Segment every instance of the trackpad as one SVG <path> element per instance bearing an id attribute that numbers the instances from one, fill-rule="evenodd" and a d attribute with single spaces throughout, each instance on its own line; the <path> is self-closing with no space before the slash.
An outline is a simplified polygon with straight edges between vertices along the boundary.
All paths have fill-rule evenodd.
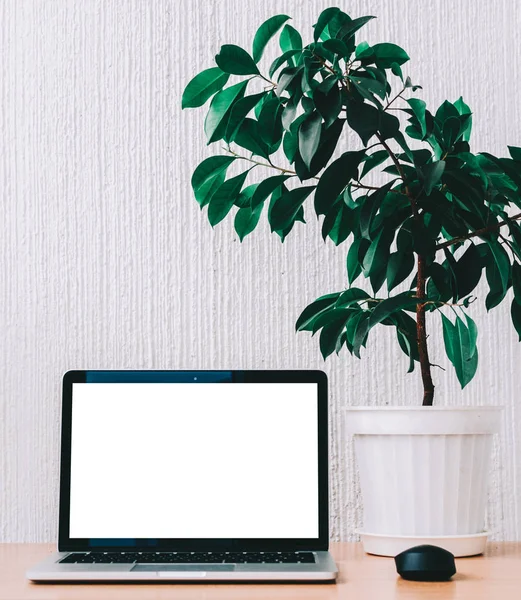
<path id="1" fill-rule="evenodd" d="M 154 572 L 158 571 L 165 572 L 191 572 L 212 571 L 227 572 L 235 570 L 235 564 L 156 564 L 138 564 L 132 568 L 132 571 L 143 572 Z"/>

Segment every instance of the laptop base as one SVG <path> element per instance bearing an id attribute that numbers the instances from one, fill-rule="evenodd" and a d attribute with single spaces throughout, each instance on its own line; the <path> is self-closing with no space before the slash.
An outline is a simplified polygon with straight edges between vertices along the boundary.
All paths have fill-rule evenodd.
<path id="1" fill-rule="evenodd" d="M 337 574 L 337 567 L 329 552 L 319 551 L 314 553 L 316 562 L 312 564 L 257 564 L 253 563 L 229 564 L 147 564 L 143 563 L 125 564 L 65 564 L 58 562 L 69 553 L 55 553 L 29 570 L 26 574 L 27 579 L 38 583 L 80 582 L 116 582 L 149 581 L 196 582 L 235 581 L 252 582 L 256 581 L 291 582 L 335 581 Z"/>

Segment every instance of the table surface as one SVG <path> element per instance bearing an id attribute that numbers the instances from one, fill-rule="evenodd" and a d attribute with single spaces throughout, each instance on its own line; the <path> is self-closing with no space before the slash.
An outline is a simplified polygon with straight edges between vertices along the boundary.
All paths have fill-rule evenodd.
<path id="1" fill-rule="evenodd" d="M 470 599 L 475 600 L 497 598 L 502 600 L 517 599 L 521 597 L 521 543 L 490 543 L 484 556 L 456 560 L 457 573 L 450 582 L 436 583 L 421 583 L 402 580 L 396 573 L 393 559 L 366 555 L 359 543 L 331 544 L 331 551 L 339 568 L 338 584 L 181 584 L 177 583 L 73 584 L 34 584 L 26 581 L 24 574 L 26 570 L 55 550 L 53 544 L 0 544 L 0 600 L 53 599 L 71 600 L 92 598 L 105 600 L 116 599 L 168 599 L 173 598 L 209 600 L 259 599 L 338 600 L 343 599 L 370 600 L 405 599 L 428 599 Z"/>

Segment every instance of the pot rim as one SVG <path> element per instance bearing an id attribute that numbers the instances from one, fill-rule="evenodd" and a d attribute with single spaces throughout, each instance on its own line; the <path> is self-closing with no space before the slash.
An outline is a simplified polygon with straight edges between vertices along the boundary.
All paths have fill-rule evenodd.
<path id="1" fill-rule="evenodd" d="M 355 533 L 359 535 L 382 538 L 394 539 L 398 538 L 403 539 L 426 539 L 424 538 L 444 540 L 445 539 L 453 539 L 455 540 L 465 538 L 474 539 L 491 536 L 493 532 L 489 530 L 471 534 L 443 535 L 432 535 L 428 534 L 424 535 L 414 535 L 392 534 L 384 534 L 369 532 L 356 528 Z"/>
<path id="2" fill-rule="evenodd" d="M 505 406 L 494 406 L 490 405 L 480 406 L 371 406 L 356 405 L 352 406 L 346 406 L 342 407 L 342 410 L 347 411 L 413 411 L 433 411 L 437 412 L 450 411 L 493 411 L 504 410 Z"/>

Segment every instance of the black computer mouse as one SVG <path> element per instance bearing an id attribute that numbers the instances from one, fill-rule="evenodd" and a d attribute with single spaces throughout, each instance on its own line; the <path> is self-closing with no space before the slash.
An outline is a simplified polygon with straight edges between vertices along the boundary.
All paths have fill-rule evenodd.
<path id="1" fill-rule="evenodd" d="M 420 545 L 408 549 L 399 554 L 395 557 L 395 561 L 398 574 L 403 578 L 407 580 L 420 581 L 448 581 L 456 572 L 454 555 L 445 549 L 431 545 Z"/>

